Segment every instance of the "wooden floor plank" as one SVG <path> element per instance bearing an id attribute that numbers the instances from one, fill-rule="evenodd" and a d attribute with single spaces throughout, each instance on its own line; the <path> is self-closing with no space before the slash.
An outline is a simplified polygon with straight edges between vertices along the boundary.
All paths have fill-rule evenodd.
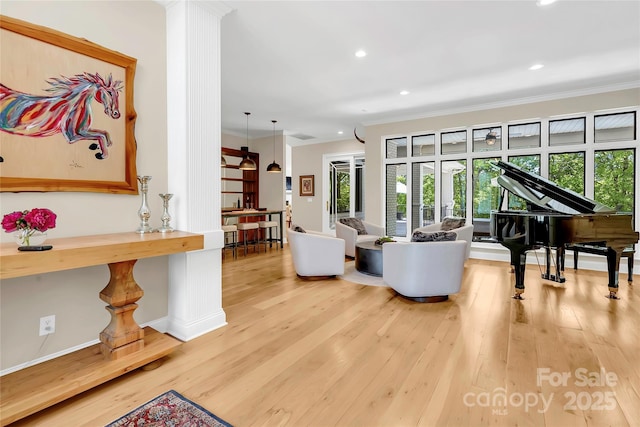
<path id="1" fill-rule="evenodd" d="M 237 426 L 481 426 L 636 426 L 640 415 L 640 368 L 636 358 L 640 349 L 640 290 L 621 281 L 620 301 L 605 299 L 607 278 L 604 272 L 566 270 L 566 283 L 558 284 L 542 280 L 536 268 L 527 268 L 525 301 L 512 300 L 514 278 L 507 263 L 473 260 L 466 262 L 462 291 L 442 304 L 417 304 L 400 297 L 388 288 L 358 285 L 335 278 L 309 281 L 297 277 L 287 245 L 283 249 L 224 259 L 222 272 L 223 304 L 229 325 L 182 344 L 154 371 L 137 370 L 15 423 L 15 426 L 104 425 L 171 388 Z M 592 387 L 537 385 L 537 369 L 546 367 L 555 372 L 607 369 L 620 378 L 615 386 Z M 495 398 L 501 387 L 508 393 L 556 394 L 547 414 L 515 406 L 485 405 L 479 396 Z M 615 408 L 608 410 L 573 410 L 565 408 L 564 392 L 615 392 Z"/>

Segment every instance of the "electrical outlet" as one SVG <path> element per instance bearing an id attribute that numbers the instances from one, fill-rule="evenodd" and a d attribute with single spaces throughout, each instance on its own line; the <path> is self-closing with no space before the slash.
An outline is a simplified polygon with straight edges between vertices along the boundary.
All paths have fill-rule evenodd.
<path id="1" fill-rule="evenodd" d="M 40 318 L 40 320 L 39 335 L 42 336 L 54 333 L 55 331 L 55 315 L 49 315 L 51 316 L 47 316 Z"/>

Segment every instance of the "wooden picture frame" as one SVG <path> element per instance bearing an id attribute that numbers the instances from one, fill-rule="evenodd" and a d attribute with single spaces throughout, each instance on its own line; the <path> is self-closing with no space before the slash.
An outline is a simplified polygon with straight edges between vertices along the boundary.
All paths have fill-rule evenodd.
<path id="1" fill-rule="evenodd" d="M 0 74 L 4 101 L 0 106 L 0 192 L 46 191 L 69 191 L 138 194 L 136 163 L 136 144 L 134 130 L 136 116 L 133 101 L 136 59 L 85 40 L 48 28 L 5 16 L 0 15 Z"/>
<path id="2" fill-rule="evenodd" d="M 299 179 L 299 185 L 300 183 L 299 192 L 300 196 L 314 196 L 314 175 L 301 175 Z"/>

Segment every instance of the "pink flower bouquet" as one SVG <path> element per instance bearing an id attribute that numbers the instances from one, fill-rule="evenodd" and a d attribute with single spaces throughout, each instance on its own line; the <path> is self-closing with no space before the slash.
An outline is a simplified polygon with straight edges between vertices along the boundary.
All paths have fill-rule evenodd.
<path id="1" fill-rule="evenodd" d="M 20 232 L 20 241 L 25 245 L 29 245 L 29 239 L 36 231 L 45 232 L 50 229 L 55 228 L 57 215 L 50 210 L 45 208 L 35 208 L 31 210 L 17 211 L 4 215 L 2 222 L 2 228 L 9 233 L 17 231 Z"/>

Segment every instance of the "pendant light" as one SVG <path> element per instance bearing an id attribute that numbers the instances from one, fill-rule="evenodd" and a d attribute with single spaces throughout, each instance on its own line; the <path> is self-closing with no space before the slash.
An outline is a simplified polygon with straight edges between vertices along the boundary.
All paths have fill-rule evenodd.
<path id="1" fill-rule="evenodd" d="M 249 158 L 248 153 L 247 153 L 239 165 L 239 169 L 242 170 L 255 170 L 258 168 L 253 160 Z M 247 138 L 246 142 L 248 148 L 249 144 L 249 124 L 248 124 L 250 112 L 245 112 L 244 114 L 246 115 L 247 119 Z"/>
<path id="2" fill-rule="evenodd" d="M 276 120 L 272 120 L 273 126 L 273 141 L 274 155 L 274 159 L 273 163 L 269 164 L 267 168 L 267 172 L 274 173 L 280 173 L 281 169 L 280 165 L 276 163 L 275 158 L 276 135 L 275 130 L 275 125 L 277 122 Z"/>

